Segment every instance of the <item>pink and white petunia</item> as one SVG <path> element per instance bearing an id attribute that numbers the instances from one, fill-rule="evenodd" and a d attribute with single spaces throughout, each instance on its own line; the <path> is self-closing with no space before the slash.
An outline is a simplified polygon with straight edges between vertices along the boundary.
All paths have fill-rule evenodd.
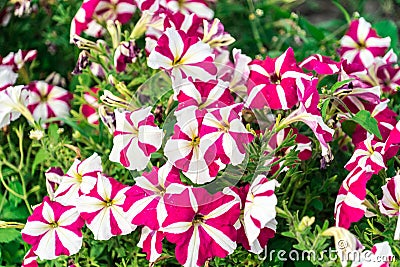
<path id="1" fill-rule="evenodd" d="M 177 261 L 185 267 L 202 266 L 206 260 L 216 257 L 222 258 L 232 253 L 236 248 L 236 230 L 234 226 L 238 219 L 240 214 L 239 200 L 233 196 L 222 194 L 221 192 L 211 195 L 204 188 L 193 188 L 192 193 L 188 199 L 182 201 L 179 206 L 173 205 L 167 205 L 167 213 L 172 215 L 167 217 L 161 229 L 166 235 L 166 239 L 172 243 L 176 244 L 175 254 Z"/>
<path id="2" fill-rule="evenodd" d="M 162 239 L 163 241 L 165 235 L 162 231 L 152 230 L 146 226 L 145 225 L 142 229 L 140 239 L 137 245 L 139 247 L 143 249 L 141 250 L 147 254 L 146 258 L 150 263 L 154 262 L 161 256 L 162 252 Z"/>
<path id="3" fill-rule="evenodd" d="M 235 40 L 229 33 L 224 30 L 224 26 L 220 21 L 220 20 L 216 18 L 210 22 L 207 20 L 203 20 L 203 29 L 204 31 L 202 40 L 204 43 L 208 43 L 212 48 L 221 47 L 226 47 L 235 42 Z"/>
<path id="4" fill-rule="evenodd" d="M 392 94 L 393 94 L 399 91 L 400 83 L 400 67 L 398 66 L 392 66 L 391 64 L 387 64 L 378 68 L 376 74 L 378 81 L 382 88 L 383 93 L 384 92 L 388 92 Z"/>
<path id="5" fill-rule="evenodd" d="M 394 240 L 400 240 L 400 176 L 399 174 L 394 177 L 388 180 L 388 181 L 383 187 L 382 185 L 383 197 L 379 202 L 379 206 L 381 213 L 390 217 L 398 217 L 397 225 L 394 236 Z"/>
<path id="6" fill-rule="evenodd" d="M 276 58 L 270 58 L 268 57 L 264 60 L 253 60 L 250 64 L 250 74 L 248 82 L 248 97 L 246 105 L 252 108 L 262 108 L 266 106 L 272 109 L 289 109 L 299 102 L 298 101 L 296 91 L 297 91 L 296 78 L 312 79 L 310 78 L 312 77 L 304 73 L 297 65 L 294 55 L 293 49 L 289 48 L 280 56 Z"/>
<path id="7" fill-rule="evenodd" d="M 394 261 L 395 259 L 388 241 L 383 242 L 374 244 L 371 250 L 366 250 L 360 253 L 361 257 L 355 257 L 355 261 L 353 261 L 351 267 L 390 267 L 390 263 Z"/>
<path id="8" fill-rule="evenodd" d="M 174 195 L 180 195 L 188 188 L 181 183 L 179 176 L 179 170 L 167 162 L 167 163 L 160 168 L 154 167 L 150 173 L 145 173 L 140 177 L 135 178 L 135 185 L 131 187 L 127 194 L 127 201 L 132 204 L 126 212 L 134 225 L 144 225 L 153 230 L 158 230 L 166 218 L 167 217 L 167 213 L 165 205 L 174 203 Z"/>
<path id="9" fill-rule="evenodd" d="M 86 102 L 86 103 L 81 105 L 81 111 L 83 115 L 87 120 L 89 124 L 98 125 L 99 123 L 99 115 L 97 111 L 100 105 L 99 106 L 98 99 L 98 93 L 99 89 L 94 87 L 90 89 L 90 92 L 85 92 L 83 96 Z"/>
<path id="10" fill-rule="evenodd" d="M 131 41 L 124 41 L 119 44 L 116 49 L 114 55 L 114 67 L 116 68 L 117 72 L 121 72 L 126 70 L 126 65 L 132 63 L 136 62 L 137 57 L 140 51 L 140 50 L 136 45 L 134 40 L 129 40 Z"/>
<path id="11" fill-rule="evenodd" d="M 116 128 L 114 132 L 113 147 L 109 157 L 111 161 L 120 163 L 126 168 L 130 170 L 141 170 L 145 169 L 150 159 L 151 154 L 157 151 L 161 146 L 164 134 L 162 130 L 155 125 L 154 120 L 154 115 L 151 114 L 151 107 L 136 110 L 132 112 L 115 110 Z"/>
<path id="12" fill-rule="evenodd" d="M 317 74 L 324 75 L 330 75 L 335 74 L 339 72 L 341 67 L 341 62 L 337 62 L 333 60 L 329 57 L 320 55 L 321 54 L 316 54 L 308 57 L 302 61 L 299 65 L 299 67 L 304 68 L 310 71 L 314 70 Z"/>
<path id="13" fill-rule="evenodd" d="M 242 53 L 241 49 L 233 48 L 232 52 L 233 58 L 233 64 L 232 71 L 229 76 L 224 79 L 225 81 L 229 81 L 230 85 L 229 86 L 231 91 L 239 95 L 239 96 L 244 97 L 247 93 L 247 87 L 246 87 L 250 73 L 250 69 L 248 65 L 251 62 L 251 58 L 246 55 Z"/>
<path id="14" fill-rule="evenodd" d="M 34 253 L 42 259 L 54 259 L 61 255 L 72 255 L 77 253 L 80 249 L 82 245 L 82 237 L 81 228 L 83 227 L 84 223 L 77 210 L 74 206 L 64 206 L 57 202 L 52 201 L 47 197 L 45 197 L 40 205 L 35 208 L 32 215 L 28 217 L 28 220 L 22 232 L 22 237 L 25 242 L 31 245 Z"/>
<path id="15" fill-rule="evenodd" d="M 13 71 L 13 67 L 11 66 L 4 65 L 0 65 L 0 91 L 2 91 L 6 89 L 8 87 L 14 85 L 17 80 L 18 76 L 18 74 Z"/>
<path id="16" fill-rule="evenodd" d="M 268 227 L 275 222 L 276 213 L 275 208 L 277 204 L 277 199 L 274 192 L 276 187 L 279 185 L 276 180 L 269 181 L 265 176 L 259 175 L 253 181 L 248 191 L 244 205 L 244 209 L 243 224 L 246 236 L 250 245 L 255 251 L 251 251 L 258 254 L 262 252 L 264 248 L 257 244 L 259 243 L 258 239 L 262 230 L 266 227 L 272 230 L 277 229 L 275 228 Z"/>
<path id="17" fill-rule="evenodd" d="M 243 124 L 241 118 L 241 112 L 244 104 L 235 104 L 210 111 L 204 116 L 200 133 L 201 138 L 200 143 L 204 140 L 208 142 L 212 142 L 218 156 L 222 163 L 227 164 L 237 165 L 243 162 L 246 152 L 245 145 L 249 144 L 254 138 L 253 134 L 249 133 Z"/>
<path id="18" fill-rule="evenodd" d="M 54 196 L 57 201 L 65 205 L 72 205 L 76 206 L 78 203 L 78 198 L 80 195 L 89 193 L 95 186 L 97 182 L 98 174 L 102 172 L 101 158 L 96 152 L 93 155 L 86 159 L 82 161 L 76 159 L 70 168 L 67 172 L 62 178 L 62 180 L 57 189 Z"/>
<path id="19" fill-rule="evenodd" d="M 11 121 L 13 121 L 19 118 L 22 113 L 27 119 L 30 118 L 30 123 L 33 123 L 33 118 L 31 114 L 27 108 L 29 101 L 29 92 L 21 84 L 20 86 L 11 86 L 4 90 L 0 92 L 0 128 L 9 125 Z"/>
<path id="20" fill-rule="evenodd" d="M 377 34 L 375 30 L 371 26 L 371 24 L 361 17 L 360 19 L 354 20 L 350 23 L 349 29 L 340 41 L 341 48 L 339 52 L 342 58 L 346 60 L 350 63 L 355 63 L 362 64 L 366 69 L 374 62 L 374 58 L 380 56 L 384 56 L 386 51 L 390 45 L 391 40 L 390 37 L 380 38 Z"/>
<path id="21" fill-rule="evenodd" d="M 130 234 L 129 233 L 136 229 L 136 225 L 131 224 L 124 210 L 126 204 L 126 193 L 129 189 L 129 187 L 120 183 L 114 179 L 106 177 L 98 172 L 97 184 L 89 193 L 79 197 L 79 204 L 77 207 L 81 216 L 85 220 L 87 227 L 93 232 L 95 240 L 108 240 L 113 236 Z"/>
<path id="22" fill-rule="evenodd" d="M 60 87 L 51 85 L 43 81 L 36 81 L 28 84 L 28 89 L 30 93 L 30 99 L 28 109 L 31 111 L 34 118 L 37 121 L 45 120 L 52 117 L 64 118 L 69 115 L 70 107 L 70 100 L 74 97 L 71 93 L 64 89 Z"/>
<path id="23" fill-rule="evenodd" d="M 82 32 L 84 32 L 90 36 L 95 37 L 100 37 L 105 33 L 105 29 L 101 25 L 101 23 L 105 23 L 109 20 L 115 21 L 117 20 L 123 24 L 128 23 L 136 9 L 136 7 L 134 4 L 134 0 L 85 0 L 73 19 L 71 24 L 70 33 L 70 38 L 72 43 L 74 35 L 81 35 Z"/>
<path id="24" fill-rule="evenodd" d="M 54 195 L 56 190 L 58 186 L 61 182 L 63 178 L 64 174 L 64 173 L 60 167 L 51 167 L 45 172 L 46 182 L 46 186 L 47 192 L 49 196 L 50 200 L 54 201 Z"/>
<path id="25" fill-rule="evenodd" d="M 147 11 L 153 13 L 159 10 L 161 2 L 163 2 L 163 0 L 135 0 L 136 4 L 140 11 Z"/>
<path id="26" fill-rule="evenodd" d="M 37 259 L 39 257 L 35 254 L 34 253 L 32 249 L 29 249 L 25 256 L 24 257 L 21 267 L 38 267 Z"/>
<path id="27" fill-rule="evenodd" d="M 167 71 L 171 75 L 174 80 L 180 81 L 184 78 L 198 79 L 202 81 L 208 81 L 216 78 L 216 74 L 217 70 L 213 62 L 214 56 L 211 47 L 207 44 L 203 43 L 197 36 L 191 36 L 181 30 L 177 30 L 169 27 L 159 39 L 155 48 L 151 51 L 147 62 L 149 67 L 156 69 L 162 69 Z"/>
<path id="28" fill-rule="evenodd" d="M 328 144 L 332 139 L 334 130 L 328 127 L 322 119 L 321 114 L 317 105 L 319 101 L 319 95 L 316 87 L 317 83 L 317 79 L 308 80 L 304 79 L 296 79 L 297 89 L 297 95 L 300 102 L 299 108 L 294 111 L 281 121 L 281 125 L 288 125 L 298 121 L 300 121 L 306 124 L 311 128 L 320 144 L 322 156 L 328 160 L 331 158 L 330 149 Z"/>
<path id="29" fill-rule="evenodd" d="M 369 135 L 365 141 L 360 143 L 356 145 L 356 148 L 351 158 L 344 167 L 348 170 L 351 171 L 359 167 L 367 172 L 371 172 L 377 175 L 381 169 L 386 169 L 386 167 L 383 155 L 382 149 L 384 145 L 383 143 L 374 141 L 373 139 L 373 135 Z"/>
<path id="30" fill-rule="evenodd" d="M 175 93 L 177 94 L 178 106 L 177 111 L 189 106 L 196 106 L 200 109 L 207 109 L 223 107 L 234 103 L 234 100 L 228 87 L 229 86 L 228 82 L 225 82 L 221 80 L 204 82 L 200 81 L 194 81 L 194 82 L 190 79 L 186 79 L 179 82 L 179 85 L 176 81 L 174 88 Z"/>
<path id="31" fill-rule="evenodd" d="M 175 112 L 177 122 L 174 128 L 174 133 L 171 138 L 167 141 L 164 148 L 164 152 L 169 162 L 182 171 L 184 175 L 194 183 L 199 184 L 203 184 L 212 181 L 217 175 L 221 167 L 217 162 L 216 147 L 214 146 L 212 141 L 205 139 L 203 140 L 200 135 L 201 124 L 204 116 L 204 112 L 198 110 L 196 106 L 191 106 Z"/>
<path id="32" fill-rule="evenodd" d="M 1 62 L 0 66 L 1 65 L 8 65 L 12 66 L 14 71 L 18 71 L 19 70 L 24 66 L 26 62 L 30 62 L 37 58 L 37 50 L 23 50 L 19 49 L 18 51 L 14 53 L 14 52 L 9 53 L 8 55 L 0 60 Z"/>
<path id="33" fill-rule="evenodd" d="M 369 180 L 372 176 L 372 172 L 367 172 L 361 168 L 357 167 L 349 173 L 343 182 L 340 188 L 336 199 L 335 206 L 335 212 L 334 210 L 336 226 L 342 227 L 348 229 L 352 223 L 359 221 L 364 215 L 366 211 L 366 206 L 362 203 L 365 201 L 366 193 L 366 185 Z"/>
<path id="34" fill-rule="evenodd" d="M 198 17 L 210 20 L 214 17 L 214 11 L 208 6 L 206 1 L 204 0 L 166 0 L 166 7 L 169 9 L 173 12 L 178 12 L 178 11 L 184 14 L 189 14 L 193 13 L 197 15 Z"/>

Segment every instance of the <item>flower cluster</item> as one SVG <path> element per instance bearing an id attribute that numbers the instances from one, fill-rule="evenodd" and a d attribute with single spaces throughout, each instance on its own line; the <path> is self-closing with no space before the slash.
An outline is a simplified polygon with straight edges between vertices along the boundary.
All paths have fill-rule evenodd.
<path id="1" fill-rule="evenodd" d="M 350 24 L 335 55 L 311 54 L 301 60 L 293 47 L 287 47 L 280 55 L 251 58 L 237 48 L 229 48 L 235 41 L 211 8 L 208 0 L 84 0 L 71 22 L 69 40 L 82 50 L 72 75 L 79 75 L 75 92 L 64 89 L 63 81 L 55 72 L 45 80 L 32 81 L 24 85 L 17 85 L 18 76 L 24 75 L 25 65 L 36 58 L 36 51 L 18 51 L 0 59 L 0 129 L 23 115 L 37 132 L 30 135 L 39 141 L 47 130 L 52 133 L 51 123 L 65 123 L 73 128 L 73 141 L 78 143 L 76 147 L 65 141 L 61 144 L 77 153 L 73 161 L 54 164 L 45 172 L 47 195 L 33 209 L 22 231 L 22 239 L 31 246 L 22 266 L 37 266 L 37 260 L 53 260 L 63 255 L 70 256 L 78 253 L 84 245 L 87 232 L 94 240 L 109 240 L 116 236 L 127 236 L 134 231 L 141 232 L 137 246 L 142 249 L 151 265 L 160 260 L 168 242 L 174 246 L 176 260 L 185 267 L 203 266 L 216 257 L 225 258 L 239 248 L 260 255 L 279 228 L 277 214 L 288 220 L 298 220 L 285 209 L 287 192 L 279 192 L 291 177 L 297 178 L 296 168 L 310 159 L 320 159 L 320 170 L 325 169 L 334 160 L 333 147 L 346 150 L 350 158 L 344 167 L 349 172 L 339 188 L 333 212 L 336 225 L 322 233 L 347 242 L 352 250 L 362 252 L 364 248 L 355 236 L 347 230 L 367 213 L 367 182 L 389 169 L 389 160 L 398 154 L 400 142 L 400 126 L 392 102 L 400 84 L 400 72 L 395 52 L 390 49 L 390 37 L 381 37 L 364 18 L 355 18 Z M 382 186 L 383 197 L 376 205 L 384 216 L 400 217 L 400 177 L 398 173 Z M 376 257 L 393 254 L 389 243 L 374 243 L 370 251 Z M 353 266 L 367 266 L 368 259 L 362 258 L 353 262 Z M 400 241 L 400 218 L 393 238 Z M 43 156 L 37 152 L 34 165 Z M 146 87 L 156 90 L 154 94 L 146 92 Z M 86 144 L 90 144 L 90 149 L 80 151 Z M 303 185 L 301 181 L 295 187 L 294 192 Z M 294 202 L 295 192 L 288 202 Z M 347 259 L 340 258 L 344 267 Z"/>

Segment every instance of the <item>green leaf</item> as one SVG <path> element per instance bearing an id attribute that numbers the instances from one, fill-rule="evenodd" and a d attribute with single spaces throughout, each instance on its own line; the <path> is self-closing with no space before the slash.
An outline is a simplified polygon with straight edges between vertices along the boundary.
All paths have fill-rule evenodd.
<path id="1" fill-rule="evenodd" d="M 50 154 L 47 150 L 42 147 L 39 150 L 36 154 L 35 158 L 32 165 L 32 175 L 36 169 L 37 165 L 38 165 L 43 162 L 47 160 L 48 160 L 51 155 Z"/>
<path id="2" fill-rule="evenodd" d="M 323 210 L 323 204 L 319 199 L 315 199 L 311 201 L 310 205 L 314 207 L 316 210 L 321 211 Z"/>
<path id="3" fill-rule="evenodd" d="M 23 193 L 23 191 L 21 183 L 17 181 L 13 181 L 9 183 L 9 187 L 15 191 L 16 192 L 22 195 Z M 22 199 L 10 193 L 9 198 L 10 203 L 14 208 L 18 206 L 18 204 L 22 202 Z"/>
<path id="4" fill-rule="evenodd" d="M 351 22 L 351 18 L 349 14 L 346 9 L 347 8 L 345 8 L 340 4 L 339 4 L 337 0 L 331 2 L 343 13 L 343 14 L 347 22 L 349 23 Z"/>
<path id="5" fill-rule="evenodd" d="M 305 19 L 304 18 L 300 18 L 299 21 L 299 25 L 308 33 L 317 40 L 320 41 L 324 39 L 325 37 L 324 33 L 318 28 L 313 25 Z"/>
<path id="6" fill-rule="evenodd" d="M 284 236 L 291 238 L 296 239 L 296 237 L 294 233 L 290 232 L 286 231 L 288 232 L 282 232 L 281 234 Z"/>
<path id="7" fill-rule="evenodd" d="M 397 48 L 398 40 L 398 29 L 395 23 L 391 20 L 383 20 L 373 25 L 379 35 L 382 37 L 387 37 L 387 36 L 391 38 L 391 43 L 390 47 L 395 49 Z"/>
<path id="8" fill-rule="evenodd" d="M 330 101 L 328 99 L 324 100 L 324 101 L 321 108 L 321 114 L 323 119 L 325 119 L 328 106 Z"/>
<path id="9" fill-rule="evenodd" d="M 366 130 L 370 133 L 373 134 L 382 140 L 382 136 L 381 135 L 378 127 L 378 123 L 376 119 L 372 117 L 370 112 L 365 110 L 361 110 L 355 115 L 349 120 L 351 120 L 357 123 Z"/>
<path id="10" fill-rule="evenodd" d="M 10 228 L 4 228 L 6 229 L 0 228 L 0 243 L 8 243 L 21 237 L 21 233 L 18 230 Z"/>
<path id="11" fill-rule="evenodd" d="M 50 124 L 49 128 L 48 129 L 48 134 L 52 143 L 55 144 L 57 144 L 59 139 L 58 126 L 57 124 Z"/>
<path id="12" fill-rule="evenodd" d="M 332 88 L 331 86 L 330 91 L 331 93 L 335 91 L 339 88 L 345 85 L 346 84 L 350 83 L 350 82 L 355 79 L 346 79 L 348 80 L 339 81 L 332 85 Z"/>

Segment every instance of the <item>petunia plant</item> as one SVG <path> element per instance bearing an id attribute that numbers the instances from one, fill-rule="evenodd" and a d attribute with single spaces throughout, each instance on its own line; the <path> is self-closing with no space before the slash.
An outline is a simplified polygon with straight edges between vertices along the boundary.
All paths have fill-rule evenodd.
<path id="1" fill-rule="evenodd" d="M 68 75 L 46 71 L 48 60 L 41 62 L 42 50 L 33 47 L 11 51 L 0 59 L 0 178 L 2 191 L 0 195 L 0 252 L 2 265 L 44 266 L 285 266 L 285 261 L 295 261 L 294 266 L 390 266 L 400 254 L 400 213 L 399 158 L 400 132 L 398 91 L 400 76 L 398 61 L 397 27 L 390 20 L 386 21 L 392 32 L 355 12 L 351 17 L 339 3 L 334 2 L 347 20 L 334 25 L 315 25 L 278 2 L 248 1 L 243 5 L 225 1 L 185 0 L 84 0 L 70 5 L 61 1 L 9 1 L 0 14 L 2 28 L 17 16 L 35 17 L 54 13 L 55 27 L 67 27 L 62 38 L 43 43 L 49 53 L 58 47 L 69 46 L 76 62 L 68 62 Z M 236 9 L 246 14 L 245 19 L 238 16 L 237 29 L 225 17 Z M 244 25 L 249 27 L 243 32 L 236 31 Z"/>

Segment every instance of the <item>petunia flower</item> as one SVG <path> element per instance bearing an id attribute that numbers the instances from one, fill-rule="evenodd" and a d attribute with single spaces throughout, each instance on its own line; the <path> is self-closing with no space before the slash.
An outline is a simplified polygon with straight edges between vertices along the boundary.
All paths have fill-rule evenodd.
<path id="1" fill-rule="evenodd" d="M 34 124 L 34 119 L 32 115 L 28 109 L 27 106 L 29 102 L 29 92 L 21 84 L 20 86 L 10 86 L 6 89 L 0 92 L 0 128 L 9 125 L 11 121 L 13 121 L 19 118 L 21 114 L 31 123 Z"/>
<path id="2" fill-rule="evenodd" d="M 38 267 L 37 259 L 38 257 L 33 251 L 32 249 L 29 249 L 27 253 L 25 254 L 21 267 Z"/>
<path id="3" fill-rule="evenodd" d="M 297 65 L 292 48 L 288 48 L 282 55 L 276 58 L 270 58 L 268 57 L 264 60 L 253 60 L 250 64 L 250 74 L 248 84 L 248 97 L 246 105 L 252 108 L 262 108 L 266 106 L 272 109 L 289 109 L 298 103 L 296 91 L 297 92 L 296 78 L 310 79 L 310 76 L 303 73 L 303 72 Z"/>
<path id="4" fill-rule="evenodd" d="M 331 155 L 330 148 L 328 144 L 332 139 L 334 130 L 328 127 L 322 119 L 321 114 L 317 105 L 319 101 L 319 95 L 316 87 L 318 79 L 312 79 L 311 81 L 304 79 L 296 79 L 297 89 L 297 95 L 300 102 L 299 107 L 280 122 L 283 126 L 291 124 L 295 122 L 301 121 L 307 125 L 311 128 L 320 144 L 321 149 L 322 153 L 321 154 L 326 160 L 330 160 L 332 156 Z"/>
<path id="5" fill-rule="evenodd" d="M 239 200 L 232 196 L 219 193 L 211 195 L 203 188 L 193 188 L 191 196 L 185 201 L 179 203 L 182 205 L 167 205 L 167 213 L 171 215 L 166 218 L 161 229 L 165 234 L 167 240 L 172 243 L 176 244 L 175 252 L 176 258 L 184 267 L 203 266 L 206 260 L 216 257 L 222 258 L 232 253 L 236 248 L 236 230 L 234 226 L 240 215 Z"/>
<path id="6" fill-rule="evenodd" d="M 269 181 L 265 176 L 259 175 L 254 180 L 249 188 L 244 205 L 243 225 L 249 244 L 256 251 L 251 251 L 259 254 L 262 250 L 264 248 L 257 244 L 262 230 L 266 227 L 271 230 L 277 229 L 271 227 L 271 223 L 274 224 L 276 215 L 275 208 L 277 204 L 277 199 L 274 192 L 276 187 L 279 185 L 276 180 Z M 255 249 L 257 247 L 260 249 Z"/>
<path id="7" fill-rule="evenodd" d="M 80 195 L 89 193 L 95 186 L 97 182 L 98 173 L 102 172 L 101 158 L 96 152 L 93 155 L 86 159 L 82 161 L 76 159 L 65 175 L 62 178 L 62 180 L 57 189 L 55 193 L 55 200 L 65 205 L 77 205 L 78 198 Z"/>
<path id="8" fill-rule="evenodd" d="M 235 104 L 210 111 L 204 116 L 200 133 L 201 138 L 200 141 L 205 140 L 212 143 L 216 148 L 216 152 L 222 163 L 227 164 L 238 165 L 244 161 L 246 152 L 245 145 L 249 144 L 255 137 L 247 131 L 241 120 L 241 112 L 244 104 Z"/>
<path id="9" fill-rule="evenodd" d="M 205 139 L 203 140 L 200 135 L 200 130 L 204 112 L 198 110 L 196 106 L 191 106 L 174 113 L 177 119 L 177 122 L 174 128 L 174 133 L 166 143 L 164 148 L 164 152 L 170 163 L 182 171 L 184 175 L 194 183 L 199 184 L 203 184 L 212 181 L 216 176 L 221 167 L 217 162 L 216 149 L 212 141 Z"/>
<path id="10" fill-rule="evenodd" d="M 216 18 L 210 22 L 207 20 L 203 20 L 204 27 L 203 25 L 203 27 L 204 31 L 202 40 L 204 43 L 208 43 L 212 48 L 229 46 L 231 44 L 235 42 L 235 40 L 229 33 L 225 32 L 224 27 L 224 26 L 220 21 L 220 20 Z"/>
<path id="11" fill-rule="evenodd" d="M 400 176 L 399 174 L 388 180 L 388 181 L 383 187 L 382 185 L 383 196 L 379 203 L 379 208 L 382 214 L 386 215 L 390 217 L 398 217 L 397 225 L 394 236 L 394 240 L 400 240 L 400 183 Z"/>
<path id="12" fill-rule="evenodd" d="M 12 86 L 14 85 L 17 80 L 18 76 L 18 74 L 14 72 L 12 66 L 2 65 L 0 65 L 0 91 L 2 91 L 6 89 L 7 87 Z"/>
<path id="13" fill-rule="evenodd" d="M 299 65 L 299 67 L 304 68 L 310 71 L 314 70 L 317 74 L 324 75 L 330 75 L 335 74 L 339 72 L 341 67 L 341 62 L 337 62 L 333 60 L 329 57 L 318 54 L 315 54 L 308 57 L 302 61 Z"/>
<path id="14" fill-rule="evenodd" d="M 70 107 L 70 101 L 73 96 L 70 92 L 60 87 L 51 85 L 43 81 L 37 81 L 29 84 L 28 89 L 30 93 L 30 99 L 28 108 L 32 113 L 35 120 L 38 121 L 45 120 L 52 117 L 64 118 L 69 115 Z"/>
<path id="15" fill-rule="evenodd" d="M 356 256 L 354 261 L 352 263 L 351 267 L 377 267 L 375 266 L 384 267 L 390 267 L 390 263 L 394 261 L 395 258 L 393 254 L 390 246 L 388 240 L 383 242 L 374 244 L 371 250 L 365 250 L 359 254 L 361 257 Z"/>
<path id="16" fill-rule="evenodd" d="M 172 11 L 175 12 L 179 11 L 180 12 L 184 14 L 188 14 L 195 13 L 198 17 L 210 20 L 214 17 L 214 13 L 212 9 L 208 6 L 206 1 L 204 0 L 179 0 L 181 1 L 175 0 L 166 0 L 166 7 Z"/>
<path id="17" fill-rule="evenodd" d="M 117 72 L 121 72 L 125 70 L 127 64 L 136 62 L 137 57 L 140 51 L 140 49 L 138 48 L 133 40 L 129 41 L 124 41 L 119 44 L 116 49 L 114 55 L 114 67 L 116 68 Z"/>
<path id="18" fill-rule="evenodd" d="M 114 132 L 113 147 L 110 153 L 109 158 L 111 161 L 120 163 L 126 168 L 130 170 L 141 170 L 145 169 L 152 153 L 156 151 L 161 147 L 163 136 L 163 131 L 154 124 L 154 116 L 150 113 L 151 107 L 147 108 L 141 109 L 132 112 L 115 110 L 116 128 Z"/>
<path id="19" fill-rule="evenodd" d="M 11 52 L 5 57 L 1 59 L 1 65 L 8 65 L 12 66 L 14 71 L 17 71 L 24 67 L 25 63 L 33 61 L 37 56 L 37 50 L 22 50 L 20 49 L 16 52 Z"/>
<path id="20" fill-rule="evenodd" d="M 114 21 L 118 20 L 122 24 L 128 23 L 136 9 L 136 7 L 134 4 L 134 0 L 88 0 L 84 1 L 71 22 L 70 35 L 71 42 L 72 42 L 74 35 L 81 35 L 82 31 L 89 35 L 97 38 L 101 36 L 105 33 L 105 29 L 101 25 L 109 20 Z"/>
<path id="21" fill-rule="evenodd" d="M 334 213 L 336 226 L 342 227 L 348 229 L 352 223 L 359 221 L 364 215 L 366 211 L 366 207 L 363 203 L 365 199 L 366 195 L 366 185 L 369 180 L 372 176 L 372 172 L 367 172 L 361 168 L 357 167 L 349 173 L 343 182 L 340 188 L 336 199 Z"/>
<path id="22" fill-rule="evenodd" d="M 118 182 L 112 178 L 108 178 L 98 172 L 98 178 L 95 187 L 88 193 L 79 197 L 79 204 L 77 207 L 81 216 L 85 220 L 87 227 L 93 232 L 95 240 L 107 240 L 116 235 L 125 235 L 130 233 L 137 228 L 135 225 L 131 224 L 124 210 L 124 205 L 126 205 L 126 193 L 130 188 Z"/>
<path id="23" fill-rule="evenodd" d="M 178 106 L 177 111 L 189 106 L 196 106 L 200 109 L 204 109 L 217 108 L 233 104 L 234 100 L 228 87 L 229 86 L 228 82 L 220 80 L 213 81 L 213 80 L 207 82 L 199 81 L 192 81 L 191 79 L 187 79 L 179 82 L 179 84 L 175 82 L 174 90 L 177 94 Z"/>
<path id="24" fill-rule="evenodd" d="M 339 52 L 342 58 L 346 60 L 350 63 L 357 63 L 361 64 L 367 68 L 373 63 L 375 57 L 384 56 L 387 49 L 390 45 L 391 40 L 390 37 L 380 38 L 377 34 L 375 30 L 371 26 L 371 24 L 361 17 L 360 19 L 354 20 L 350 23 L 349 29 L 340 41 L 341 48 L 340 48 Z"/>
<path id="25" fill-rule="evenodd" d="M 169 27 L 159 39 L 155 48 L 151 51 L 147 62 L 149 67 L 156 69 L 164 69 L 171 75 L 174 80 L 180 81 L 184 78 L 190 77 L 204 81 L 208 81 L 215 78 L 216 72 L 216 68 L 213 62 L 214 56 L 209 45 L 202 42 L 198 37 L 190 36 L 182 30 L 177 30 Z"/>
<path id="26" fill-rule="evenodd" d="M 356 236 L 346 229 L 341 227 L 330 227 L 321 234 L 327 236 L 333 236 L 334 238 L 336 252 L 338 255 L 341 262 L 342 266 L 346 266 L 349 259 L 349 255 L 354 255 L 354 253 L 361 253 L 364 247 L 361 243 Z"/>
<path id="27" fill-rule="evenodd" d="M 61 182 L 63 178 L 64 174 L 64 173 L 60 167 L 51 167 L 45 172 L 46 182 L 46 186 L 47 192 L 49 196 L 50 200 L 54 201 L 54 195 L 56 190 L 58 186 Z"/>
<path id="28" fill-rule="evenodd" d="M 167 216 L 167 213 L 165 205 L 173 203 L 175 194 L 179 195 L 188 188 L 181 183 L 179 176 L 179 170 L 177 169 L 167 162 L 167 163 L 160 168 L 154 167 L 150 173 L 145 173 L 140 177 L 135 178 L 135 185 L 131 187 L 127 194 L 127 201 L 132 204 L 127 211 L 129 217 L 134 225 L 144 225 L 154 230 L 158 230 L 161 226 Z"/>
<path id="29" fill-rule="evenodd" d="M 148 226 L 144 226 L 141 232 L 140 239 L 137 245 L 139 247 L 143 249 L 141 250 L 147 254 L 146 258 L 150 263 L 154 262 L 161 256 L 162 252 L 162 239 L 163 241 L 165 235 L 163 232 L 155 230 L 151 230 Z"/>
<path id="30" fill-rule="evenodd" d="M 81 228 L 83 227 L 84 223 L 77 210 L 74 206 L 64 206 L 58 202 L 52 201 L 47 197 L 45 197 L 40 205 L 35 208 L 32 215 L 28 217 L 28 220 L 22 232 L 22 237 L 25 242 L 31 245 L 34 253 L 42 259 L 54 259 L 61 255 L 72 255 L 77 253 L 80 249 L 82 245 L 82 237 Z"/>
<path id="31" fill-rule="evenodd" d="M 86 102 L 86 103 L 81 105 L 81 111 L 83 115 L 87 120 L 89 124 L 98 125 L 99 123 L 99 115 L 97 110 L 100 106 L 98 102 L 98 96 L 97 96 L 99 89 L 94 87 L 90 89 L 90 92 L 85 92 L 83 96 Z"/>

